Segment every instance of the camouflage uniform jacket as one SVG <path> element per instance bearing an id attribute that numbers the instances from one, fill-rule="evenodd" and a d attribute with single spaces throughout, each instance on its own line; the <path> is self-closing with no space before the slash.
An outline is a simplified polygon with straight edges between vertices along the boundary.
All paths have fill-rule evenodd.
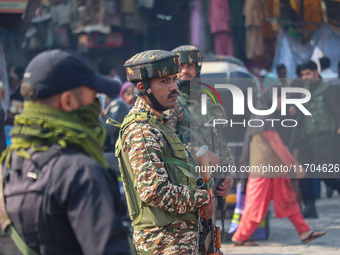
<path id="1" fill-rule="evenodd" d="M 135 177 L 135 187 L 142 201 L 148 206 L 156 207 L 175 214 L 181 214 L 192 211 L 197 211 L 199 207 L 206 205 L 210 202 L 210 195 L 206 190 L 192 189 L 183 185 L 176 186 L 170 182 L 167 170 L 164 165 L 163 154 L 163 148 L 165 141 L 161 132 L 148 122 L 134 122 L 127 127 L 122 134 L 121 142 L 123 151 L 128 155 L 129 161 L 123 164 L 131 164 L 132 169 Z M 195 222 L 177 220 L 177 221 L 161 227 L 157 226 L 147 229 L 139 230 L 134 230 L 134 242 L 138 253 L 145 254 L 195 254 L 196 249 L 197 229 L 197 223 Z M 154 110 L 142 99 L 138 98 L 130 113 L 145 111 L 154 116 L 162 125 L 166 125 L 169 118 L 167 115 L 158 113 Z"/>
<path id="2" fill-rule="evenodd" d="M 221 129 L 206 127 L 205 123 L 209 121 L 212 117 L 216 119 L 226 119 L 224 109 L 218 105 L 213 105 L 211 101 L 208 99 L 207 115 L 200 115 L 200 107 L 199 103 L 191 99 L 189 95 L 179 91 L 178 103 L 175 107 L 169 110 L 170 119 L 168 125 L 173 129 L 184 144 L 186 144 L 191 153 L 195 155 L 197 148 L 203 145 L 208 145 L 209 149 L 213 152 L 220 154 L 221 160 L 221 165 L 235 165 L 234 159 L 230 150 L 224 138 L 225 129 Z"/>

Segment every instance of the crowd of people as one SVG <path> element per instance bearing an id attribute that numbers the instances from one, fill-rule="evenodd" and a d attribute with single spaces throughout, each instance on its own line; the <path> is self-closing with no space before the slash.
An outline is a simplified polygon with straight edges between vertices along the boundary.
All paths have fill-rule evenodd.
<path id="1" fill-rule="evenodd" d="M 318 73 L 318 66 L 314 61 L 310 60 L 296 67 L 296 79 L 287 79 L 284 71 L 286 67 L 282 64 L 276 67 L 278 75 L 274 79 L 271 74 L 263 78 L 263 84 L 271 82 L 269 86 L 274 85 L 279 85 L 283 87 L 296 87 L 307 88 L 311 93 L 311 100 L 306 103 L 306 108 L 311 111 L 312 115 L 307 117 L 293 108 L 287 109 L 290 116 L 298 120 L 299 124 L 298 128 L 291 132 L 287 132 L 283 136 L 285 140 L 285 144 L 297 158 L 300 165 L 309 164 L 317 166 L 325 165 L 330 166 L 336 166 L 339 162 L 337 154 L 337 149 L 339 146 L 340 123 L 339 119 L 340 115 L 339 108 L 338 97 L 340 90 L 340 61 L 338 65 L 338 74 L 330 69 L 331 60 L 326 56 L 319 59 L 320 71 Z M 318 176 L 308 176 L 300 181 L 300 187 L 304 208 L 303 214 L 305 218 L 318 218 L 315 206 L 315 199 L 320 197 L 320 180 L 325 183 L 327 190 L 327 197 L 331 197 L 335 190 L 340 193 L 340 180 L 333 175 L 328 174 L 318 178 Z"/>
<path id="2" fill-rule="evenodd" d="M 12 120 L 11 144 L 6 148 L 1 137 L 0 196 L 0 254 L 206 254 L 208 250 L 223 255 L 218 246 L 213 243 L 204 251 L 204 222 L 213 222 L 216 205 L 222 208 L 236 176 L 221 176 L 203 179 L 202 185 L 198 186 L 194 166 L 202 163 L 198 152 L 206 145 L 208 165 L 236 165 L 223 132 L 217 128 L 205 127 L 204 123 L 211 118 L 226 119 L 225 109 L 209 101 L 207 116 L 197 115 L 201 105 L 192 96 L 200 87 L 199 79 L 203 59 L 200 51 L 192 45 L 183 45 L 171 51 L 151 50 L 138 53 L 125 62 L 127 81 L 123 83 L 110 64 L 102 61 L 98 66 L 99 75 L 78 53 L 61 50 L 51 50 L 40 53 L 28 65 L 24 72 L 12 70 L 11 84 L 13 99 L 22 102 L 8 118 Z M 311 92 L 311 100 L 304 105 L 312 112 L 311 116 L 301 115 L 297 108 L 291 107 L 287 110 L 292 118 L 298 120 L 299 126 L 289 130 L 268 125 L 247 130 L 240 162 L 246 165 L 295 165 L 303 168 L 305 164 L 325 165 L 336 164 L 335 148 L 339 147 L 340 123 L 339 103 L 340 89 L 339 76 L 331 71 L 329 57 L 320 58 L 321 70 L 319 74 L 315 61 L 307 61 L 297 69 L 299 79 L 291 82 L 286 79 L 286 69 L 284 65 L 277 66 L 277 77 L 270 72 L 261 83 L 263 89 L 256 108 L 264 110 L 272 107 L 272 87 L 303 87 Z M 269 176 L 253 173 L 247 176 L 246 205 L 240 224 L 232 238 L 233 245 L 255 246 L 260 244 L 251 240 L 250 236 L 264 217 L 272 199 L 277 218 L 289 217 L 303 244 L 325 235 L 324 231 L 313 231 L 303 218 L 318 218 L 315 203 L 317 180 L 321 180 L 331 189 L 340 191 L 340 179 L 328 176 L 311 177 L 307 171 L 307 176 L 281 173 Z M 270 118 L 280 119 L 280 103 Z M 133 233 L 124 223 L 128 214 Z M 0 107 L 0 117 L 3 122 L 5 114 Z M 0 83 L 0 99 L 5 87 Z M 258 119 L 264 116 L 251 116 Z"/>

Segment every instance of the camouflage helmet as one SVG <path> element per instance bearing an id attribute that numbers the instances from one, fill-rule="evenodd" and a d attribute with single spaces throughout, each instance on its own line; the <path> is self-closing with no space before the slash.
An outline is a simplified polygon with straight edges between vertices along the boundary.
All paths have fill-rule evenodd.
<path id="1" fill-rule="evenodd" d="M 172 50 L 172 52 L 177 53 L 180 57 L 180 62 L 183 63 L 198 63 L 202 61 L 202 58 L 201 53 L 197 47 L 190 45 L 182 45 Z"/>
<path id="2" fill-rule="evenodd" d="M 125 62 L 124 66 L 126 70 L 127 78 L 130 82 L 149 80 L 149 79 L 162 77 L 173 74 L 177 74 L 180 70 L 179 58 L 177 54 L 167 51 L 163 50 L 149 50 L 137 54 L 132 57 Z"/>
<path id="3" fill-rule="evenodd" d="M 203 58 L 200 50 L 194 46 L 192 45 L 181 45 L 171 51 L 175 53 L 179 56 L 179 57 L 181 64 L 186 64 L 186 63 L 190 64 L 195 63 L 196 75 L 194 78 L 199 78 L 200 76 Z M 177 81 L 176 81 L 178 85 L 182 90 L 190 84 L 190 81 L 182 80 L 181 78 L 177 78 Z"/>
<path id="4" fill-rule="evenodd" d="M 155 108 L 161 111 L 167 110 L 157 100 L 151 91 L 150 84 L 149 80 L 153 78 L 158 78 L 170 75 L 177 74 L 181 68 L 178 55 L 174 53 L 168 51 L 160 50 L 149 50 L 137 54 L 125 62 L 124 67 L 126 68 L 127 78 L 130 82 L 136 83 L 142 81 L 144 88 L 137 92 L 141 96 L 146 95 L 150 100 Z"/>

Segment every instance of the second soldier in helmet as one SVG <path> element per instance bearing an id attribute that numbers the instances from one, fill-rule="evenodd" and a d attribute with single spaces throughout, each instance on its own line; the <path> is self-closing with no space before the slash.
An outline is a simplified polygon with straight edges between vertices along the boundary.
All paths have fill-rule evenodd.
<path id="1" fill-rule="evenodd" d="M 182 45 L 171 51 L 179 55 L 181 64 L 181 71 L 178 73 L 176 82 L 179 84 L 179 91 L 178 104 L 170 110 L 169 115 L 170 115 L 169 126 L 173 129 L 184 144 L 185 144 L 192 154 L 195 154 L 196 149 L 200 146 L 204 145 L 208 145 L 209 149 L 209 160 L 212 165 L 234 165 L 234 159 L 224 139 L 223 130 L 218 130 L 204 126 L 204 122 L 213 117 L 220 119 L 226 119 L 224 109 L 220 106 L 212 106 L 210 102 L 208 109 L 208 114 L 206 119 L 200 115 L 196 116 L 198 111 L 197 108 L 200 108 L 199 102 L 195 102 L 191 94 L 200 91 L 200 82 L 199 82 L 202 60 L 201 52 L 194 46 L 190 45 Z M 230 189 L 233 182 L 233 178 L 224 178 L 224 176 L 219 176 L 221 177 L 216 195 L 226 197 Z"/>

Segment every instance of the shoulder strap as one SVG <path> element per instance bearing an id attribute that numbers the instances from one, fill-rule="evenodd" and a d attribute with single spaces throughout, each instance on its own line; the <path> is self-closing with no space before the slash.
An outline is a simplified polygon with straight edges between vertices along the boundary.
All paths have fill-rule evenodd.
<path id="1" fill-rule="evenodd" d="M 34 166 L 34 170 L 33 170 L 27 174 L 27 177 L 28 181 L 33 182 L 38 178 L 38 174 L 39 174 L 43 166 L 49 162 L 53 157 L 60 153 L 61 153 L 62 148 L 59 144 L 55 144 L 51 146 L 49 150 L 45 152 L 41 152 L 42 155 L 38 155 L 40 156 L 36 159 L 35 160 L 31 160 Z"/>
<path id="2" fill-rule="evenodd" d="M 112 125 L 119 128 L 121 127 L 122 123 L 119 122 L 113 119 L 109 118 L 106 120 L 106 124 Z"/>
<path id="3" fill-rule="evenodd" d="M 127 127 L 131 124 L 135 122 L 140 122 L 149 121 L 147 112 L 135 112 L 130 114 L 125 117 L 123 122 L 120 127 L 122 128 L 120 129 L 125 129 Z"/>
<path id="4" fill-rule="evenodd" d="M 0 164 L 0 220 L 1 228 L 2 228 L 4 232 L 11 223 L 11 221 L 8 215 L 5 207 L 4 192 L 4 184 L 3 175 L 4 177 L 3 171 L 2 164 Z"/>
<path id="5" fill-rule="evenodd" d="M 190 172 L 191 167 L 190 164 L 187 163 L 174 157 L 163 157 L 164 163 L 168 164 L 172 164 L 181 166 L 186 169 L 186 170 Z"/>
<path id="6" fill-rule="evenodd" d="M 117 158 L 122 148 L 121 142 L 121 138 L 122 134 L 126 128 L 130 125 L 135 122 L 149 122 L 149 120 L 148 116 L 146 112 L 135 112 L 127 115 L 122 123 L 118 125 L 117 123 L 115 124 L 113 123 L 117 121 L 110 119 L 107 120 L 107 124 L 115 125 L 115 126 L 120 127 L 119 135 L 115 146 L 115 154 Z"/>
<path id="7" fill-rule="evenodd" d="M 180 170 L 186 177 L 190 178 L 194 178 L 194 176 L 191 171 L 191 165 L 185 162 L 174 157 L 163 157 L 164 163 L 167 164 L 171 164 L 181 166 Z"/>
<path id="8" fill-rule="evenodd" d="M 195 176 L 190 172 L 191 166 L 191 165 L 180 160 L 176 158 L 172 157 L 163 157 L 164 163 L 169 164 L 180 165 L 178 166 L 184 167 L 181 170 L 184 175 L 190 178 L 192 178 Z M 202 188 L 208 190 L 214 187 L 214 180 L 212 177 L 208 182 L 204 182 L 203 178 L 202 181 L 201 180 L 201 178 L 197 178 L 196 181 L 196 185 L 200 188 Z M 198 182 L 199 180 L 203 183 L 200 186 Z"/>
<path id="9" fill-rule="evenodd" d="M 20 236 L 14 227 L 7 213 L 5 206 L 3 180 L 3 171 L 1 163 L 0 165 L 0 219 L 1 227 L 5 233 L 6 233 L 10 236 L 17 247 L 23 255 L 39 255 L 29 247 Z"/>

